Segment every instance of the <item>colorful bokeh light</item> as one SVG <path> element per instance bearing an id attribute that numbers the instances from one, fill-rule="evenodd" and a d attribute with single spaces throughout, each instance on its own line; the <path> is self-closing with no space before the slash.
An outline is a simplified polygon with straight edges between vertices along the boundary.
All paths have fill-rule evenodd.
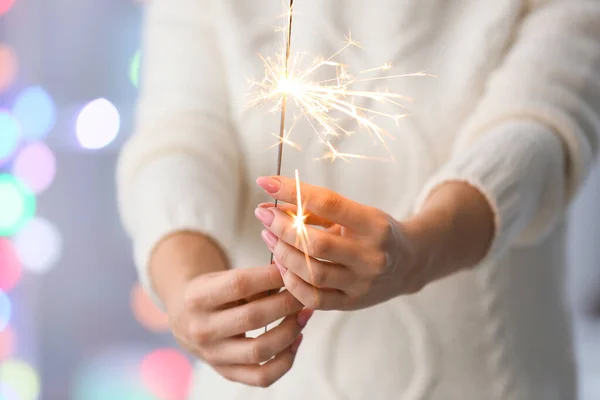
<path id="1" fill-rule="evenodd" d="M 167 315 L 158 308 L 138 282 L 132 287 L 131 298 L 131 307 L 134 315 L 140 324 L 151 331 L 158 332 L 166 332 L 169 328 L 169 320 Z"/>
<path id="2" fill-rule="evenodd" d="M 21 400 L 21 398 L 15 390 L 7 384 L 4 384 L 0 382 L 0 400 Z"/>
<path id="3" fill-rule="evenodd" d="M 0 291 L 0 330 L 3 330 L 9 325 L 12 314 L 12 304 L 9 298 L 4 291 Z"/>
<path id="4" fill-rule="evenodd" d="M 137 89 L 139 86 L 140 73 L 141 55 L 141 51 L 138 50 L 134 55 L 132 58 L 130 66 L 130 74 L 129 72 L 131 84 L 132 83 Z"/>
<path id="5" fill-rule="evenodd" d="M 35 273 L 42 274 L 48 272 L 57 262 L 61 256 L 62 248 L 62 238 L 57 228 L 51 222 L 39 217 L 34 217 L 17 232 L 13 239 L 13 243 L 20 261 L 25 268 Z"/>
<path id="6" fill-rule="evenodd" d="M 18 121 L 9 113 L 5 111 L 0 111 L 0 164 L 2 164 L 12 156 L 19 143 L 20 137 L 20 126 Z"/>
<path id="7" fill-rule="evenodd" d="M 178 351 L 171 349 L 159 349 L 146 356 L 142 363 L 141 368 L 142 378 L 146 385 L 154 395 L 161 399 L 176 400 L 184 400 L 188 397 L 192 379 L 192 366 L 188 359 Z"/>
<path id="8" fill-rule="evenodd" d="M 120 128 L 120 116 L 118 111 L 114 105 L 109 101 L 101 98 L 88 103 L 81 111 L 77 119 L 76 126 L 76 133 L 80 144 L 83 148 L 90 149 L 99 149 L 104 147 L 111 143 L 116 137 Z"/>
<path id="9" fill-rule="evenodd" d="M 90 360 L 77 371 L 69 399 L 76 400 L 162 400 L 151 394 L 144 385 L 140 377 L 139 365 L 145 353 L 142 349 L 126 348 L 119 348 L 115 349 L 106 349 L 97 357 Z"/>
<path id="10" fill-rule="evenodd" d="M 8 359 L 0 362 L 0 382 L 14 391 L 17 395 L 19 400 L 37 400 L 40 393 L 40 382 L 37 372 L 28 364 L 20 360 L 14 359 Z"/>
<path id="11" fill-rule="evenodd" d="M 27 140 L 39 140 L 44 138 L 52 129 L 56 122 L 56 107 L 50 95 L 42 88 L 38 86 L 34 86 L 26 89 L 20 93 L 15 102 L 13 108 L 13 114 L 18 119 L 21 124 L 22 132 L 23 137 Z"/>
<path id="12" fill-rule="evenodd" d="M 21 182 L 16 178 L 8 174 L 0 174 L 0 236 L 10 236 L 14 234 L 28 221 L 33 217 L 36 207 L 36 200 L 32 192 Z"/>
<path id="13" fill-rule="evenodd" d="M 7 239 L 0 237 L 0 290 L 7 292 L 13 289 L 21 277 L 22 273 L 21 265 L 15 249 L 12 243 Z"/>
<path id="14" fill-rule="evenodd" d="M 0 330 L 0 361 L 12 356 L 14 354 L 16 345 L 15 337 L 13 329 L 9 325 L 2 330 Z"/>
<path id="15" fill-rule="evenodd" d="M 14 3 L 14 0 L 0 0 L 0 16 L 4 15 L 6 13 L 10 10 Z"/>
<path id="16" fill-rule="evenodd" d="M 38 195 L 45 191 L 52 183 L 56 174 L 56 159 L 52 151 L 43 142 L 33 142 L 23 147 L 16 156 L 12 164 L 12 174 L 27 186 L 34 194 Z"/>
<path id="17" fill-rule="evenodd" d="M 17 74 L 18 70 L 18 59 L 13 49 L 6 45 L 0 43 L 0 93 L 4 92 L 7 89 L 12 85 Z M 3 1 L 6 0 L 0 0 L 0 16 L 2 13 Z"/>

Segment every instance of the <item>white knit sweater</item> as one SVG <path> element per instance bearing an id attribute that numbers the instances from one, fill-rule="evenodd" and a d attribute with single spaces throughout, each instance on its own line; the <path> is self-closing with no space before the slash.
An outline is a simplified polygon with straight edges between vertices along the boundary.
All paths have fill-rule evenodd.
<path id="1" fill-rule="evenodd" d="M 477 270 L 458 274 L 429 286 L 420 293 L 357 312 L 317 312 L 306 329 L 305 340 L 292 371 L 270 389 L 255 389 L 228 382 L 206 367 L 200 369 L 192 399 L 511 400 L 573 400 L 576 396 L 569 319 L 562 301 L 564 209 L 586 175 L 596 150 L 600 128 L 600 1 L 448 0 L 297 0 L 292 44 L 295 51 L 325 56 L 336 51 L 348 30 L 364 47 L 344 53 L 344 61 L 360 70 L 391 62 L 399 72 L 429 71 L 439 78 L 400 79 L 386 85 L 389 89 L 415 98 L 409 109 L 414 115 L 397 126 L 380 121 L 396 138 L 388 142 L 396 163 L 314 161 L 324 150 L 304 126 L 295 127 L 303 152 L 285 148 L 284 176 L 299 168 L 303 181 L 328 187 L 361 203 L 377 206 L 400 220 L 410 215 L 432 187 L 446 180 L 465 180 L 477 186 L 495 206 L 498 227 L 490 256 Z M 132 237 L 141 280 L 150 291 L 146 269 L 149 254 L 160 237 L 178 230 L 193 229 L 212 235 L 229 253 L 234 267 L 263 266 L 269 257 L 252 210 L 267 197 L 253 182 L 257 176 L 274 174 L 276 149 L 268 150 L 278 126 L 278 115 L 247 108 L 248 78 L 262 78 L 263 70 L 258 54 L 275 54 L 282 41 L 270 26 L 282 12 L 281 0 L 153 0 L 149 7 L 143 55 L 143 77 L 136 133 L 124 148 L 118 169 L 120 210 L 127 230 Z M 381 156 L 382 147 L 373 147 L 368 136 L 355 135 L 337 143 L 341 151 Z"/>

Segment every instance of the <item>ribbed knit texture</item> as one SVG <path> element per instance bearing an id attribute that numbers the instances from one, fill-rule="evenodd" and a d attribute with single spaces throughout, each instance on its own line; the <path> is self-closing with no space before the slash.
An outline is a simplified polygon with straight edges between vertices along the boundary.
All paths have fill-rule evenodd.
<path id="1" fill-rule="evenodd" d="M 342 399 L 477 400 L 574 400 L 575 396 L 568 318 L 560 300 L 563 260 L 562 235 L 564 210 L 584 180 L 597 151 L 600 120 L 600 1 L 591 0 L 516 0 L 496 1 L 438 0 L 335 0 L 297 0 L 292 43 L 294 50 L 324 57 L 336 51 L 348 30 L 364 45 L 344 53 L 343 61 L 361 71 L 390 61 L 401 74 L 425 69 L 439 77 L 434 79 L 399 79 L 387 83 L 388 90 L 412 96 L 410 124 L 383 124 L 397 139 L 388 143 L 397 161 L 387 165 L 366 161 L 328 165 L 313 160 L 318 155 L 309 127 L 300 123 L 293 129 L 305 152 L 285 148 L 284 174 L 298 167 L 304 181 L 324 185 L 353 199 L 380 208 L 400 219 L 408 217 L 439 183 L 457 180 L 470 183 L 488 198 L 497 218 L 493 246 L 481 267 L 436 282 L 419 293 L 358 312 L 318 312 L 310 322 L 293 370 L 267 391 L 230 383 L 208 368 L 200 369 L 192 399 Z M 251 210 L 267 196 L 253 184 L 256 176 L 273 174 L 275 153 L 267 152 L 279 123 L 277 114 L 247 108 L 248 78 L 260 79 L 264 71 L 257 54 L 277 54 L 283 41 L 268 24 L 280 24 L 281 2 L 269 0 L 154 0 L 149 4 L 144 39 L 142 81 L 135 133 L 123 150 L 117 172 L 120 212 L 126 229 L 132 240 L 140 279 L 151 294 L 153 285 L 147 274 L 149 257 L 160 239 L 178 230 L 194 230 L 210 235 L 226 250 L 234 268 L 263 265 L 269 258 Z M 338 142 L 345 152 L 362 153 L 371 151 L 369 138 L 357 134 Z"/>

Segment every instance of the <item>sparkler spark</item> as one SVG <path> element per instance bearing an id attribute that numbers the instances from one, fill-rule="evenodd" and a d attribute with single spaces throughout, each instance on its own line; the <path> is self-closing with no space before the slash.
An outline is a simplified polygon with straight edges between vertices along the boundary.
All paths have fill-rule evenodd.
<path id="1" fill-rule="evenodd" d="M 309 249 L 310 238 L 305 223 L 310 214 L 305 214 L 303 207 L 300 183 L 299 174 L 298 170 L 296 168 L 295 173 L 296 197 L 297 209 L 295 213 L 290 211 L 287 212 L 292 218 L 294 222 L 293 226 L 296 230 L 296 247 L 300 244 L 302 248 L 310 275 L 313 276 L 310 262 Z"/>
<path id="2" fill-rule="evenodd" d="M 388 132 L 373 121 L 374 117 L 383 117 L 393 120 L 397 125 L 399 121 L 411 114 L 405 112 L 405 103 L 412 101 L 409 97 L 387 91 L 370 91 L 357 88 L 360 83 L 391 80 L 399 78 L 433 76 L 424 72 L 379 76 L 374 74 L 392 70 L 392 65 L 388 63 L 352 74 L 349 67 L 336 59 L 341 54 L 350 47 L 362 48 L 361 44 L 348 33 L 340 50 L 327 58 L 317 57 L 305 64 L 305 54 L 291 54 L 289 45 L 279 54 L 274 57 L 265 57 L 259 54 L 264 65 L 265 75 L 261 81 L 250 81 L 252 92 L 250 96 L 250 106 L 259 107 L 270 105 L 269 111 L 279 111 L 286 107 L 288 101 L 292 101 L 299 111 L 299 115 L 295 115 L 294 126 L 299 119 L 306 119 L 319 140 L 327 151 L 323 158 L 332 160 L 355 158 L 362 159 L 371 158 L 363 155 L 342 153 L 337 150 L 332 142 L 332 138 L 350 135 L 356 133 L 341 125 L 345 118 L 355 122 L 359 131 L 365 131 L 373 138 L 375 143 L 383 144 L 388 153 L 390 159 L 394 159 L 384 139 L 394 139 Z M 403 111 L 392 114 L 357 105 L 365 100 L 370 100 L 382 104 L 388 104 Z M 290 139 L 293 127 L 284 134 L 279 136 L 279 145 L 294 144 Z M 328 73 L 334 78 L 320 80 L 315 77 L 323 72 Z"/>

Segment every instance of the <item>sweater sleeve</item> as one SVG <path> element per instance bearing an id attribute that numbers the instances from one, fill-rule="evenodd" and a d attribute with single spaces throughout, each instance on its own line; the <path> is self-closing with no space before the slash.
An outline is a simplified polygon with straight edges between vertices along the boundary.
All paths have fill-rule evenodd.
<path id="1" fill-rule="evenodd" d="M 237 137 L 230 123 L 227 94 L 222 63 L 213 29 L 209 0 L 178 0 L 175 4 L 168 0 L 154 0 L 149 4 L 146 16 L 142 57 L 142 82 L 137 111 L 135 132 L 122 149 L 117 168 L 117 185 L 120 214 L 126 230 L 133 241 L 135 259 L 141 283 L 159 304 L 152 290 L 147 271 L 149 257 L 154 247 L 160 239 L 171 233 L 184 230 L 201 232 L 210 236 L 226 251 L 232 242 L 235 224 L 240 175 L 240 159 Z"/>
<path id="2" fill-rule="evenodd" d="M 562 216 L 566 206 L 586 177 L 597 149 L 600 129 L 600 0 L 580 0 L 566 1 L 556 0 L 545 2 L 526 16 L 503 61 L 487 82 L 480 102 L 459 133 L 450 160 L 427 183 L 417 202 L 417 210 L 422 206 L 432 189 L 446 181 L 463 181 L 475 186 L 489 201 L 495 213 L 496 233 L 488 257 L 495 257 L 513 245 L 532 245 L 544 239 L 553 229 Z"/>

